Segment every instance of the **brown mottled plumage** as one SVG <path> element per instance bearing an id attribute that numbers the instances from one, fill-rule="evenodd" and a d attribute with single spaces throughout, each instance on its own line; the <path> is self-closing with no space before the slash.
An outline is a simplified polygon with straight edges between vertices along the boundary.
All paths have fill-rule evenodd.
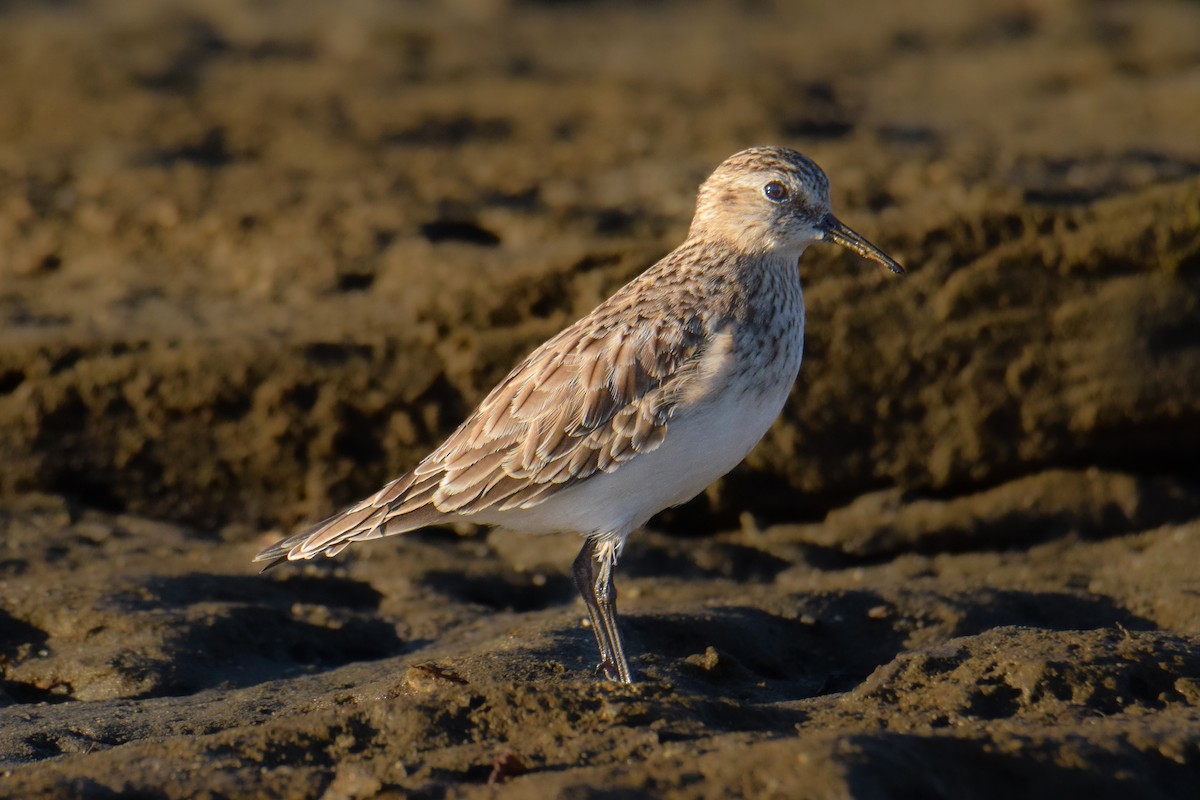
<path id="1" fill-rule="evenodd" d="M 271 563 L 335 555 L 351 543 L 401 533 L 437 523 L 467 520 L 538 532 L 571 530 L 587 537 L 573 570 L 595 630 L 605 675 L 628 683 L 631 679 L 617 627 L 612 569 L 628 534 L 661 509 L 685 501 L 737 464 L 762 436 L 781 409 L 800 366 L 805 315 L 796 261 L 808 243 L 828 239 L 901 273 L 900 265 L 831 216 L 826 175 L 810 159 L 786 148 L 765 147 L 746 150 L 727 159 L 700 188 L 695 217 L 685 242 L 586 316 L 540 346 L 501 381 L 460 427 L 410 472 L 354 506 L 261 552 L 255 559 Z"/>

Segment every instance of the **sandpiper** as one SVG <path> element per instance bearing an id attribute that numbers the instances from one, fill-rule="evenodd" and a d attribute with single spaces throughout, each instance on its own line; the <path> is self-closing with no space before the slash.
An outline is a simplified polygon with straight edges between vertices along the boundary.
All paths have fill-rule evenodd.
<path id="1" fill-rule="evenodd" d="M 700 187 L 694 219 L 685 242 L 582 318 L 537 348 L 502 380 L 447 440 L 406 474 L 338 514 L 259 553 L 255 560 L 272 563 L 335 555 L 350 544 L 438 524 L 465 520 L 536 533 L 574 531 L 585 538 L 572 570 L 598 643 L 602 673 L 611 680 L 632 683 L 618 625 L 613 571 L 628 535 L 660 510 L 687 501 L 740 462 L 776 419 L 799 372 L 805 318 L 797 261 L 809 243 L 831 240 L 902 275 L 903 267 L 831 214 L 828 179 L 808 157 L 783 147 L 756 147 L 739 152 L 723 162 Z"/>

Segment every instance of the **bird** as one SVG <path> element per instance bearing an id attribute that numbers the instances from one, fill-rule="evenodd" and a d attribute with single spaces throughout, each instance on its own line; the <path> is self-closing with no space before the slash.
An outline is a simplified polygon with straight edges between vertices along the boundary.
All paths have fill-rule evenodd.
<path id="1" fill-rule="evenodd" d="M 446 440 L 409 471 L 360 502 L 263 550 L 255 558 L 266 570 L 281 563 L 336 555 L 350 544 L 454 522 L 473 522 L 533 533 L 576 532 L 584 539 L 571 571 L 587 611 L 601 659 L 597 671 L 610 681 L 633 683 L 618 623 L 614 570 L 629 535 L 662 509 L 686 502 L 741 462 L 781 413 L 801 366 L 805 316 L 798 262 L 809 243 L 833 242 L 902 275 L 902 265 L 832 215 L 826 173 L 806 155 L 782 146 L 760 146 L 738 152 L 721 163 L 699 188 L 693 220 L 683 243 L 618 290 L 594 310 L 539 346 L 510 372 Z"/>

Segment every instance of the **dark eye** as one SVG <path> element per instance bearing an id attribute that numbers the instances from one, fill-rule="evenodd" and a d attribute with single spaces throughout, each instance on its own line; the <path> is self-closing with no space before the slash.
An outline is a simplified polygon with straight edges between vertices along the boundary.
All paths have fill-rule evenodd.
<path id="1" fill-rule="evenodd" d="M 775 203 L 781 203 L 787 200 L 789 196 L 789 190 L 784 184 L 778 181 L 772 181 L 763 186 L 763 193 L 769 200 Z"/>

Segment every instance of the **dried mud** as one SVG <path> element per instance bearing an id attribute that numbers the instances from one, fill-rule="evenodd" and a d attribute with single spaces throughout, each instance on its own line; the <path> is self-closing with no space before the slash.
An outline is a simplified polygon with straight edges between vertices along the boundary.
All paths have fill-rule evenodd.
<path id="1" fill-rule="evenodd" d="M 504 2 L 137 3 L 0 3 L 0 796 L 22 797 L 1064 797 L 1188 797 L 1200 780 L 1200 23 L 1195 2 L 890 4 Z M 415 462 L 521 355 L 669 250 L 685 232 L 696 185 L 726 154 L 758 142 L 788 144 L 812 154 L 830 173 L 838 215 L 911 267 L 895 280 L 832 248 L 813 247 L 802 260 L 809 316 L 805 366 L 784 416 L 745 464 L 695 502 L 663 514 L 632 538 L 618 571 L 626 631 L 641 683 L 629 689 L 595 681 L 593 645 L 566 572 L 578 539 L 436 529 L 348 551 L 340 559 L 257 575 L 248 559 L 281 532 L 358 497 Z"/>

